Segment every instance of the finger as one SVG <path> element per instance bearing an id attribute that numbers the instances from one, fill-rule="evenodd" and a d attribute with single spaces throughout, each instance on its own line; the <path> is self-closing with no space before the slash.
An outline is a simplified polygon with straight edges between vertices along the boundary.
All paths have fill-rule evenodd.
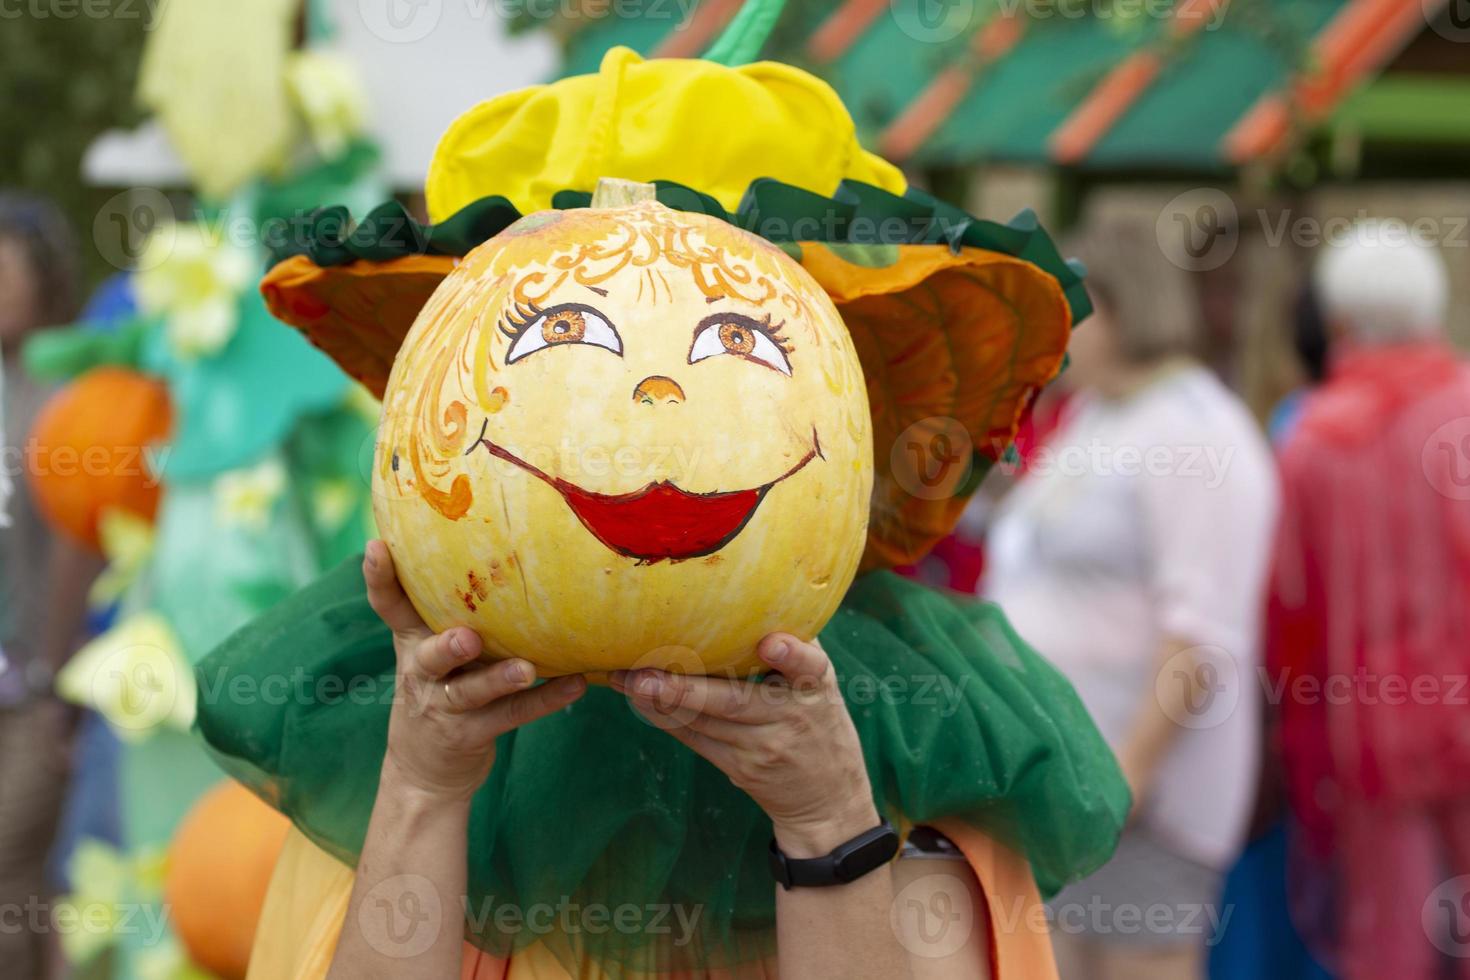
<path id="1" fill-rule="evenodd" d="M 687 726 L 728 744 L 739 744 L 750 741 L 753 733 L 761 728 L 761 724 L 735 720 L 700 711 L 688 703 L 663 704 L 656 698 L 637 687 L 621 686 L 614 680 L 609 684 L 626 695 L 636 711 L 658 727 L 669 730 L 679 726 Z"/>
<path id="2" fill-rule="evenodd" d="M 789 634 L 783 633 L 772 633 L 764 638 L 758 646 L 758 653 L 762 661 L 768 664 L 790 683 L 824 681 L 832 670 L 830 659 L 816 642 L 804 642 Z"/>
<path id="3" fill-rule="evenodd" d="M 497 734 L 518 728 L 563 708 L 579 699 L 587 690 L 587 680 L 579 674 L 554 678 L 545 684 L 492 701 L 479 710 L 479 714 L 488 719 Z"/>
<path id="4" fill-rule="evenodd" d="M 727 774 L 733 771 L 735 760 L 735 750 L 732 746 L 705 733 L 683 725 L 666 726 L 667 718 L 660 717 L 662 713 L 653 708 L 640 705 L 635 701 L 632 706 L 653 725 L 661 729 Z"/>
<path id="5" fill-rule="evenodd" d="M 372 540 L 366 546 L 363 570 L 370 604 L 374 611 L 393 632 L 401 636 L 429 636 L 431 632 L 409 600 L 397 578 L 393 559 L 386 545 L 381 540 Z"/>
<path id="6" fill-rule="evenodd" d="M 535 667 L 525 660 L 513 659 L 491 664 L 475 665 L 450 678 L 447 682 L 452 691 L 451 700 L 459 712 L 473 711 L 529 687 L 534 681 L 536 676 Z"/>
<path id="7" fill-rule="evenodd" d="M 408 672 L 423 679 L 434 680 L 444 677 L 457 668 L 470 664 L 482 652 L 482 644 L 478 634 L 466 627 L 456 627 L 436 635 L 431 635 L 417 644 L 405 655 L 405 667 Z"/>
<path id="8" fill-rule="evenodd" d="M 774 720 L 777 707 L 760 683 L 726 678 L 678 674 L 650 668 L 633 671 L 619 671 L 610 675 L 610 686 L 626 695 L 644 699 L 670 711 L 683 709 L 743 723 L 758 724 Z"/>

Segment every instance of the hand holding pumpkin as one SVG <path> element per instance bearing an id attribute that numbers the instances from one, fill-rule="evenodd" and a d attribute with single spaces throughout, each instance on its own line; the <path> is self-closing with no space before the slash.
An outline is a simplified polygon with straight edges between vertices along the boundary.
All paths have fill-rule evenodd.
<path id="1" fill-rule="evenodd" d="M 459 626 L 435 635 L 423 621 L 400 586 L 388 548 L 380 540 L 368 543 L 363 571 L 372 608 L 392 630 L 397 661 L 397 696 L 392 708 L 383 778 L 447 802 L 466 802 L 486 779 L 494 760 L 495 742 L 499 735 L 565 707 L 586 692 L 586 681 L 580 676 L 561 677 L 535 688 L 536 668 L 526 660 L 512 659 L 487 664 L 478 660 L 482 644 L 475 631 Z"/>
<path id="2" fill-rule="evenodd" d="M 610 684 L 625 694 L 645 717 L 715 765 L 760 805 L 772 819 L 778 843 L 792 857 L 820 857 L 847 840 L 877 825 L 878 818 L 858 736 L 841 694 L 831 662 L 820 646 L 780 632 L 764 637 L 758 648 L 759 657 L 776 672 L 760 682 L 677 674 L 654 669 L 613 672 Z"/>

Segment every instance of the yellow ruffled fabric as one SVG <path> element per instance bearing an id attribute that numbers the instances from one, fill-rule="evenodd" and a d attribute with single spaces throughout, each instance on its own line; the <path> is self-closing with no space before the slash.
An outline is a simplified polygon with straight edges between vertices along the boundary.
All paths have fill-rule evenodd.
<path id="1" fill-rule="evenodd" d="M 829 196 L 843 179 L 854 179 L 901 195 L 907 184 L 898 168 L 860 147 L 852 119 L 834 91 L 815 76 L 785 64 L 762 62 L 732 68 L 697 59 L 642 59 L 635 51 L 617 46 L 606 53 L 598 74 L 577 76 L 508 93 L 482 103 L 458 118 L 440 141 L 429 170 L 426 191 L 430 219 L 437 223 L 490 193 L 506 196 L 524 214 L 550 207 L 553 193 L 565 189 L 592 191 L 601 176 L 643 181 L 670 180 L 705 192 L 733 212 L 751 181 L 765 176 Z"/>

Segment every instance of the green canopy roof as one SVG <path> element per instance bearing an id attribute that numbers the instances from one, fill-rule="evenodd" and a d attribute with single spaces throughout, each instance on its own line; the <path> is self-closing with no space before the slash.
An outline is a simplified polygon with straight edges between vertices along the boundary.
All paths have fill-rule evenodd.
<path id="1" fill-rule="evenodd" d="M 1080 8 L 1054 0 L 822 0 L 792 5 L 765 54 L 809 68 L 832 83 L 852 113 L 865 144 L 906 164 L 962 165 L 988 161 L 1052 162 L 1096 169 L 1139 168 L 1222 170 L 1278 151 L 1292 133 L 1322 121 L 1427 26 L 1425 3 L 1384 0 L 1163 0 L 1159 5 L 1090 3 L 1086 17 L 1067 14 Z M 689 18 L 605 18 L 573 34 L 567 48 L 566 74 L 594 72 L 604 50 L 619 43 L 651 56 L 693 53 L 725 24 L 739 4 L 730 0 L 699 0 Z M 1122 12 L 1163 9 L 1165 16 Z"/>

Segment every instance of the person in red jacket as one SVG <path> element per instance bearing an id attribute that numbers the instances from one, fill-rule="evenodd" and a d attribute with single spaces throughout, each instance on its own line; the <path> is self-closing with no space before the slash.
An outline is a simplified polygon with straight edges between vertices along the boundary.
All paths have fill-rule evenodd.
<path id="1" fill-rule="evenodd" d="M 1470 370 L 1445 340 L 1448 281 L 1440 256 L 1404 225 L 1363 223 L 1322 257 L 1315 273 L 1316 288 L 1334 341 L 1326 382 L 1306 396 L 1296 428 L 1281 451 L 1283 507 L 1268 613 L 1268 691 L 1281 705 L 1282 740 L 1291 800 L 1304 831 L 1302 844 L 1311 864 L 1333 871 L 1339 894 L 1331 931 L 1340 943 L 1339 975 L 1346 979 L 1437 977 L 1440 952 L 1458 961 L 1461 976 L 1470 977 L 1470 591 Z"/>

